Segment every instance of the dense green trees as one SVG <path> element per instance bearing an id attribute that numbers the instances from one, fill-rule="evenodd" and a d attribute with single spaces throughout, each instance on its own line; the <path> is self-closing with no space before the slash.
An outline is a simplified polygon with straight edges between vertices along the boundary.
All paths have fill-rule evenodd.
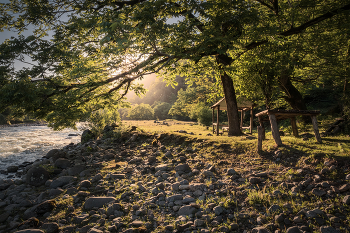
<path id="1" fill-rule="evenodd" d="M 323 35 L 335 33 L 339 37 L 341 29 L 348 33 L 349 18 L 350 3 L 346 0 L 327 1 L 247 0 L 208 1 L 192 0 L 174 1 L 170 0 L 100 1 L 45 1 L 12 1 L 8 4 L 0 4 L 0 11 L 2 22 L 1 29 L 13 29 L 22 31 L 29 25 L 34 25 L 35 29 L 33 35 L 27 37 L 23 36 L 6 41 L 0 47 L 0 89 L 0 109 L 13 104 L 19 110 L 33 113 L 38 117 L 47 119 L 56 128 L 71 126 L 77 121 L 87 119 L 91 112 L 117 105 L 130 90 L 143 94 L 145 89 L 133 82 L 147 74 L 162 71 L 166 74 L 169 82 L 173 82 L 176 75 L 186 74 L 191 78 L 209 75 L 221 86 L 228 106 L 229 135 L 240 135 L 236 96 L 236 89 L 240 79 L 236 63 L 258 56 L 256 60 L 257 67 L 253 67 L 247 72 L 262 70 L 263 74 L 254 76 L 252 80 L 247 76 L 253 87 L 259 87 L 270 95 L 269 89 L 280 82 L 289 94 L 290 103 L 301 98 L 291 92 L 295 86 L 294 80 L 301 74 L 307 73 L 310 69 L 298 67 L 300 58 L 293 60 L 293 48 L 300 46 L 303 51 L 300 53 L 305 62 L 312 60 L 323 56 L 322 51 L 317 45 L 323 39 L 317 39 L 317 34 Z M 33 64 L 29 68 L 15 70 L 11 64 L 17 59 Z M 48 41 L 44 37 L 50 29 L 54 38 Z M 264 96 L 268 102 L 275 96 Z M 270 67 L 266 59 L 272 59 Z M 310 57 L 308 51 L 316 55 Z M 289 50 L 282 52 L 289 45 Z M 247 89 L 245 93 L 252 95 Z"/>
<path id="2" fill-rule="evenodd" d="M 154 111 L 151 107 L 150 105 L 141 103 L 140 105 L 135 105 L 129 110 L 128 114 L 128 118 L 132 120 L 150 120 L 154 119 Z"/>

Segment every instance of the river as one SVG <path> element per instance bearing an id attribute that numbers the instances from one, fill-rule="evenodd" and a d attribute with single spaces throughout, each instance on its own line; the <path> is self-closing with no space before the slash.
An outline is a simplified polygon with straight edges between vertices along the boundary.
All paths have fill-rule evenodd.
<path id="1" fill-rule="evenodd" d="M 19 165 L 25 162 L 32 162 L 43 157 L 49 150 L 56 148 L 60 148 L 71 143 L 79 143 L 80 139 L 81 131 L 77 131 L 70 129 L 65 129 L 61 131 L 55 131 L 46 126 L 20 126 L 16 127 L 6 127 L 0 128 L 0 170 L 6 170 L 7 167 L 11 165 Z M 0 179 L 6 178 L 8 176 L 0 173 Z"/>

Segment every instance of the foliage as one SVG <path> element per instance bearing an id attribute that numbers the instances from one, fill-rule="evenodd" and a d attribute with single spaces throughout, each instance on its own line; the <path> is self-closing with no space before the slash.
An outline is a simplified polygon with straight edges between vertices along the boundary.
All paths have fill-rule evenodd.
<path id="1" fill-rule="evenodd" d="M 0 114 L 0 124 L 7 124 L 8 120 L 7 120 L 6 116 L 5 116 L 2 114 Z"/>
<path id="2" fill-rule="evenodd" d="M 118 111 L 120 116 L 122 120 L 126 120 L 129 119 L 128 116 L 130 108 L 119 108 Z"/>
<path id="3" fill-rule="evenodd" d="M 154 112 L 154 116 L 156 119 L 163 120 L 169 118 L 169 114 L 168 113 L 171 107 L 171 104 L 164 102 L 155 102 L 155 106 L 153 108 Z"/>
<path id="4" fill-rule="evenodd" d="M 70 1 L 64 0 L 36 1 L 13 0 L 8 3 L 1 3 L 0 8 L 1 25 L 0 30 L 8 29 L 23 32 L 30 27 L 34 28 L 33 35 L 26 37 L 22 35 L 4 42 L 0 47 L 0 109 L 13 105 L 19 111 L 34 113 L 36 117 L 46 119 L 55 130 L 64 127 L 74 127 L 75 122 L 86 119 L 91 112 L 95 112 L 99 109 L 111 108 L 124 99 L 125 94 L 131 90 L 139 94 L 145 93 L 144 87 L 134 82 L 145 75 L 163 70 L 169 83 L 175 85 L 175 77 L 179 75 L 194 80 L 206 76 L 212 77 L 213 87 L 222 87 L 228 102 L 233 103 L 233 109 L 229 109 L 230 133 L 239 135 L 238 110 L 234 105 L 236 94 L 230 74 L 236 73 L 236 60 L 260 49 L 272 48 L 270 55 L 262 58 L 269 59 L 276 53 L 277 60 L 283 56 L 283 45 L 300 41 L 300 47 L 306 52 L 301 55 L 308 61 L 312 61 L 319 66 L 324 62 L 319 57 L 329 56 L 323 53 L 317 35 L 333 34 L 337 36 L 337 42 L 342 42 L 339 36 L 341 31 L 348 36 L 350 3 L 346 0 L 293 2 L 285 0 L 275 1 L 255 0 L 213 1 L 194 1 L 190 0 L 178 1 L 159 0 L 147 1 L 143 0 L 129 1 Z M 12 65 L 17 59 L 30 64 L 28 68 L 15 70 Z M 271 70 L 281 73 L 285 64 L 280 63 Z M 311 50 L 318 53 L 312 59 L 307 56 Z M 263 80 L 265 76 L 255 76 L 252 82 Z M 44 37 L 50 31 L 52 35 L 51 40 Z M 265 62 L 255 61 L 264 65 L 259 68 L 269 65 Z M 287 63 L 294 62 L 285 55 Z M 344 46 L 339 46 L 340 51 L 344 54 Z M 246 91 L 247 95 L 251 96 L 251 92 Z M 291 68 L 288 72 L 296 71 Z M 343 70 L 349 69 L 347 65 Z"/>
<path id="5" fill-rule="evenodd" d="M 101 135 L 105 126 L 114 124 L 118 122 L 120 122 L 120 117 L 119 113 L 117 109 L 99 109 L 99 110 L 92 112 L 91 113 L 89 117 L 87 119 L 88 127 L 90 128 L 94 135 L 98 136 Z"/>
<path id="6" fill-rule="evenodd" d="M 165 102 L 171 104 L 173 104 L 176 100 L 177 96 L 177 92 L 182 88 L 186 88 L 187 85 L 185 81 L 185 78 L 179 76 L 175 77 L 175 82 L 177 82 L 173 85 L 168 85 L 168 84 L 164 78 L 160 76 L 157 76 L 155 80 L 150 86 L 144 96 L 138 97 L 134 97 L 130 99 L 130 102 L 136 104 L 144 103 L 153 106 L 157 102 Z"/>
<path id="7" fill-rule="evenodd" d="M 154 110 L 152 109 L 150 105 L 141 103 L 140 105 L 134 105 L 130 110 L 128 114 L 128 118 L 134 120 L 147 120 L 154 119 Z"/>
<path id="8" fill-rule="evenodd" d="M 198 104 L 200 105 L 197 105 L 198 109 L 198 116 L 197 118 L 199 123 L 203 124 L 201 125 L 210 126 L 212 123 L 212 112 L 210 108 L 209 107 L 202 104 Z"/>

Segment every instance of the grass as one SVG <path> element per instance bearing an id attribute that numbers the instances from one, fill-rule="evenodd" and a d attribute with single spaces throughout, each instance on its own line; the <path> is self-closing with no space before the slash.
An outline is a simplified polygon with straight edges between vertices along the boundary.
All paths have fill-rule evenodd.
<path id="1" fill-rule="evenodd" d="M 257 145 L 257 139 L 246 139 L 251 134 L 245 134 L 238 137 L 228 137 L 226 132 L 223 136 L 217 136 L 213 134 L 210 127 L 202 126 L 195 122 L 187 122 L 172 120 L 165 120 L 169 124 L 167 125 L 160 124 L 153 121 L 123 121 L 123 125 L 137 126 L 140 130 L 154 134 L 162 134 L 166 133 L 181 136 L 185 136 L 191 139 L 202 140 L 219 146 L 225 144 L 229 144 L 235 153 L 244 152 L 255 152 Z M 279 148 L 284 154 L 295 154 L 303 156 L 315 156 L 320 155 L 325 156 L 328 158 L 334 158 L 338 159 L 342 158 L 347 159 L 350 157 L 350 135 L 344 135 L 322 137 L 323 144 L 317 143 L 314 137 L 304 141 L 302 137 L 297 138 L 289 135 L 281 137 L 284 146 Z M 263 152 L 269 152 L 273 151 L 276 149 L 274 140 L 270 131 L 266 131 L 266 140 L 263 141 Z M 303 127 L 303 131 L 299 130 L 299 135 L 307 133 L 314 135 L 311 124 Z M 256 130 L 253 130 L 253 137 L 257 138 L 257 134 Z M 320 127 L 320 134 L 325 129 L 326 127 Z M 188 133 L 180 133 L 181 130 L 184 130 Z M 319 125 L 327 125 L 327 123 L 321 124 Z M 213 136 L 208 136 L 209 133 Z"/>

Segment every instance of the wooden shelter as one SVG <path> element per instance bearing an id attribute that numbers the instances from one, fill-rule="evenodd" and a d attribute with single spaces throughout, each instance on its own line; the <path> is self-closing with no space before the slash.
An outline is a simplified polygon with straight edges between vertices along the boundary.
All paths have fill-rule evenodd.
<path id="1" fill-rule="evenodd" d="M 237 102 L 238 110 L 241 114 L 241 116 L 240 125 L 241 129 L 250 129 L 250 133 L 252 133 L 253 119 L 253 108 L 257 105 L 243 97 L 239 97 L 241 98 L 237 98 Z M 216 130 L 216 134 L 219 135 L 219 127 L 222 126 L 222 130 L 228 130 L 229 125 L 220 125 L 219 122 L 219 111 L 222 110 L 226 110 L 227 112 L 227 106 L 225 98 L 223 98 L 212 106 L 211 105 L 212 110 L 213 130 L 213 134 Z M 243 119 L 246 111 L 250 111 L 250 126 L 248 127 L 243 127 Z M 217 109 L 217 118 L 215 123 L 215 121 L 215 109 Z"/>
<path id="2" fill-rule="evenodd" d="M 296 122 L 296 116 L 310 116 L 312 121 L 315 137 L 318 143 L 322 143 L 322 141 L 319 132 L 317 120 L 316 116 L 321 112 L 317 110 L 295 110 L 273 109 L 269 109 L 256 114 L 255 116 L 258 117 L 260 125 L 262 129 L 262 139 L 265 139 L 265 130 L 263 122 L 270 122 L 271 126 L 272 135 L 275 141 L 277 146 L 281 146 L 282 144 L 277 123 L 278 120 L 290 119 L 294 137 L 298 137 L 298 132 Z"/>

